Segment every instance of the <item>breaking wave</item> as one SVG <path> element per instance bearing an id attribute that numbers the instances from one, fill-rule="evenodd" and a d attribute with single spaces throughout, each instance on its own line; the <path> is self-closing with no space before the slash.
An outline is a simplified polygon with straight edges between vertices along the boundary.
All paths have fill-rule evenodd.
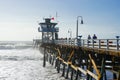
<path id="1" fill-rule="evenodd" d="M 0 50 L 5 49 L 22 49 L 31 48 L 33 44 L 32 41 L 1 41 L 0 44 Z"/>

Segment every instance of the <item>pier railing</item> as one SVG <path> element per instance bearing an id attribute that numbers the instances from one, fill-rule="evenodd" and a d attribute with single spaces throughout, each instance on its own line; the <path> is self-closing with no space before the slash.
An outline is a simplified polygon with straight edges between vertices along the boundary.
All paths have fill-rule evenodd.
<path id="1" fill-rule="evenodd" d="M 77 39 L 79 40 L 75 39 L 68 39 L 70 40 L 65 39 L 63 40 L 55 40 L 55 43 L 58 44 L 72 45 L 76 46 L 80 46 L 94 48 L 102 49 L 111 50 L 119 50 L 120 48 L 120 41 L 119 43 L 120 39 Z"/>
<path id="2" fill-rule="evenodd" d="M 113 50 L 119 51 L 120 49 L 120 39 L 78 39 L 78 40 L 74 38 L 72 39 L 65 39 L 55 40 L 55 44 L 60 44 L 69 45 L 80 46 L 85 47 L 96 48 L 100 49 Z M 38 42 L 39 41 L 39 43 L 42 43 L 42 40 L 38 39 L 40 40 L 36 40 Z M 52 41 L 47 41 L 49 42 L 43 42 L 46 43 L 52 43 Z"/>

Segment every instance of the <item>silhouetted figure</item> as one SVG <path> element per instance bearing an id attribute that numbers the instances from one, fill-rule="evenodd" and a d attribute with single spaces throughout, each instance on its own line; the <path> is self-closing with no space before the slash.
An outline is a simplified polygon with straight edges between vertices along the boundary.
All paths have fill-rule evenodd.
<path id="1" fill-rule="evenodd" d="M 93 38 L 93 39 L 97 39 L 97 37 L 94 33 Z M 92 41 L 95 43 L 96 43 L 96 41 Z"/>
<path id="2" fill-rule="evenodd" d="M 90 43 L 90 41 L 89 41 L 91 38 L 90 34 L 89 36 L 88 34 L 88 43 Z"/>
<path id="3" fill-rule="evenodd" d="M 94 33 L 93 38 L 93 39 L 97 39 L 97 37 Z"/>
<path id="4" fill-rule="evenodd" d="M 91 39 L 91 37 L 92 36 L 88 35 L 88 39 Z"/>

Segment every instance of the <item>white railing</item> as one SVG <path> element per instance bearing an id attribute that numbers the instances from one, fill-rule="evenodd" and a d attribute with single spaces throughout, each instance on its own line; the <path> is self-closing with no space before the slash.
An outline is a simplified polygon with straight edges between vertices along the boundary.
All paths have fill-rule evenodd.
<path id="1" fill-rule="evenodd" d="M 120 46 L 120 42 L 119 41 L 120 39 L 88 39 L 90 40 L 86 39 L 80 39 L 78 40 L 74 39 L 71 39 L 67 40 L 55 40 L 55 43 L 58 44 L 72 45 L 79 46 L 87 47 L 94 48 L 104 49 L 109 50 L 113 50 L 111 49 L 115 50 L 119 50 Z"/>
<path id="2" fill-rule="evenodd" d="M 113 50 L 118 50 L 116 51 L 120 50 L 120 39 L 78 39 L 78 40 L 74 38 L 72 39 L 62 39 L 51 41 L 51 40 L 43 43 L 51 43 L 60 44 L 69 45 L 80 46 L 85 47 L 96 48 L 100 49 Z M 39 41 L 42 42 L 42 40 L 36 40 L 35 38 L 35 41 Z"/>

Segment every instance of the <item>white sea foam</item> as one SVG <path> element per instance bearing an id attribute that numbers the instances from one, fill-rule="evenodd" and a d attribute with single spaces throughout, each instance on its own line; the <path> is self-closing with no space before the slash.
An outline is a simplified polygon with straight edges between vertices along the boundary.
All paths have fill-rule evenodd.
<path id="1" fill-rule="evenodd" d="M 56 69 L 53 67 L 55 66 L 53 66 L 48 63 L 46 63 L 46 67 L 44 69 L 43 64 L 43 54 L 41 54 L 39 50 L 35 49 L 34 49 L 31 47 L 27 48 L 17 49 L 16 48 L 12 49 L 8 49 L 4 48 L 1 50 L 0 51 L 0 80 L 70 80 L 68 79 L 63 78 L 65 77 L 61 77 L 61 73 L 57 73 Z M 5 46 L 9 43 L 5 44 L 7 43 L 0 43 L 0 45 L 5 45 Z M 107 71 L 107 75 L 109 76 L 113 75 L 108 72 Z M 25 44 L 26 45 L 19 43 L 21 44 L 17 44 L 18 45 L 24 45 L 23 47 L 27 45 Z M 15 44 L 17 43 L 12 44 L 10 43 L 8 44 L 15 45 L 17 45 Z M 29 43 L 28 45 L 30 45 Z"/>
<path id="2" fill-rule="evenodd" d="M 44 69 L 43 64 L 43 59 L 42 61 L 43 56 L 39 51 L 31 48 L 27 49 L 24 49 L 20 50 L 22 49 L 15 50 L 11 49 L 13 50 L 0 50 L 0 80 L 65 80 L 64 77 L 60 77 L 61 74 L 58 74 L 56 70 L 55 68 L 54 70 L 54 67 L 47 63 L 47 65 Z"/>
<path id="3" fill-rule="evenodd" d="M 32 41 L 1 41 L 0 44 L 0 50 L 9 49 L 24 49 L 32 47 L 32 43 L 33 45 Z"/>

